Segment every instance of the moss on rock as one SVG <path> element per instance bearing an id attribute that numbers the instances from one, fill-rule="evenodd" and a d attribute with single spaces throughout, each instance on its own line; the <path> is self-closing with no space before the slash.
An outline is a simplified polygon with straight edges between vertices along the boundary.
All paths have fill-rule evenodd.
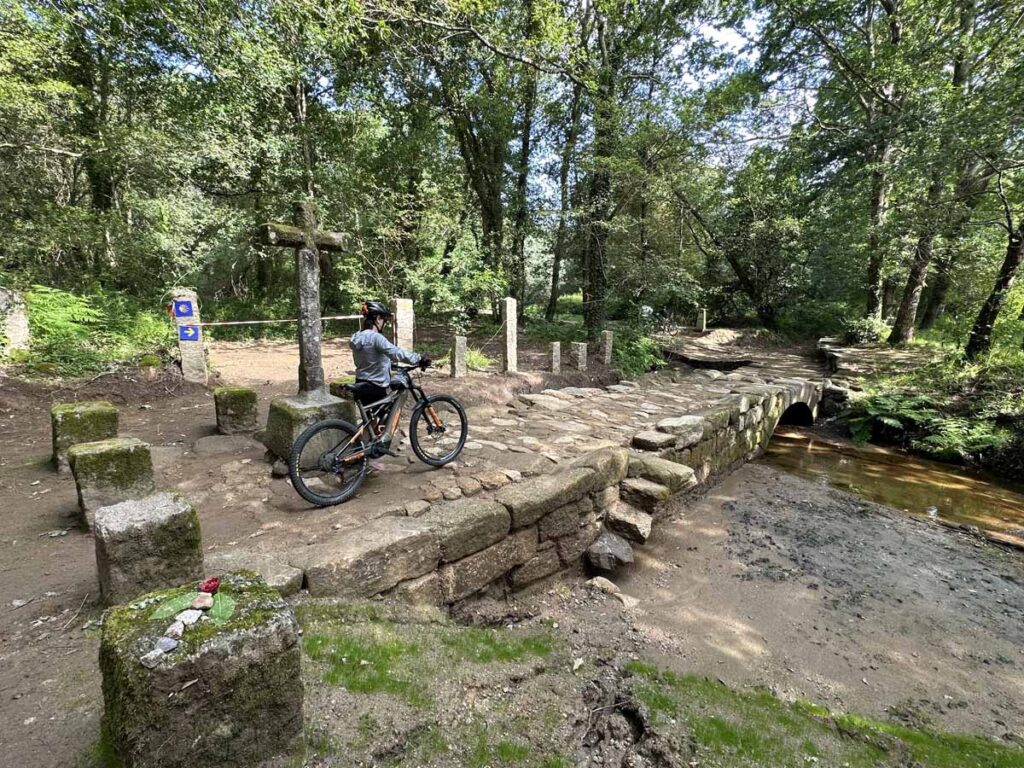
<path id="1" fill-rule="evenodd" d="M 68 449 L 77 444 L 109 439 L 117 436 L 118 428 L 118 412 L 115 406 L 106 401 L 89 401 L 87 402 L 56 404 L 51 409 L 52 444 L 53 448 L 53 462 L 58 471 L 66 472 L 69 468 Z"/>
<path id="2" fill-rule="evenodd" d="M 258 427 L 257 393 L 254 389 L 236 386 L 214 388 L 214 396 L 218 431 L 223 434 L 253 433 Z"/>
<path id="3" fill-rule="evenodd" d="M 135 438 L 113 438 L 105 440 L 76 444 L 69 449 L 68 456 L 75 478 L 80 508 L 90 529 L 95 509 L 130 499 L 138 499 L 153 492 L 155 488 L 152 463 L 149 445 Z"/>
<path id="4" fill-rule="evenodd" d="M 208 766 L 250 766 L 287 749 L 302 730 L 303 689 L 300 672 L 299 629 L 290 607 L 255 572 L 242 570 L 224 575 L 215 600 L 231 599 L 235 610 L 220 623 L 210 618 L 211 611 L 186 630 L 178 647 L 159 658 L 152 670 L 139 660 L 153 648 L 173 619 L 161 615 L 160 608 L 168 602 L 197 592 L 199 582 L 148 594 L 130 604 L 113 608 L 105 615 L 100 651 L 105 709 L 103 721 L 104 734 L 125 765 L 143 768 L 148 766 L 204 768 Z"/>

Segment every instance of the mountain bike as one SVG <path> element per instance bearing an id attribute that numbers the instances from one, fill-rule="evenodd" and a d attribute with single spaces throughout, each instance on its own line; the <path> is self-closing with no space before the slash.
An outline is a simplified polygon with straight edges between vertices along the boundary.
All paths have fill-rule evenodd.
<path id="1" fill-rule="evenodd" d="M 467 440 L 468 424 L 463 406 L 454 398 L 447 395 L 427 396 L 413 374 L 420 366 L 394 366 L 390 393 L 381 400 L 364 405 L 361 401 L 366 390 L 365 383 L 358 382 L 342 387 L 356 403 L 359 415 L 358 425 L 339 419 L 328 419 L 313 424 L 303 431 L 295 441 L 288 463 L 289 474 L 293 487 L 307 501 L 321 507 L 336 505 L 350 500 L 366 478 L 370 460 L 388 455 L 399 456 L 393 450 L 403 409 L 410 398 L 415 402 L 410 419 L 408 437 L 414 453 L 423 463 L 438 467 L 448 464 L 459 456 Z"/>

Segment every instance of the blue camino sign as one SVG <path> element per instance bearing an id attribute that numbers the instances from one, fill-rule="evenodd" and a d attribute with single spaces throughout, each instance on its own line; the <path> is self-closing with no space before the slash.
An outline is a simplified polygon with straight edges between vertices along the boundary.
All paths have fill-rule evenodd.
<path id="1" fill-rule="evenodd" d="M 178 329 L 179 340 L 186 341 L 198 341 L 201 337 L 201 332 L 199 326 L 189 325 L 181 325 Z"/>
<path id="2" fill-rule="evenodd" d="M 193 317 L 194 315 L 192 301 L 174 301 L 174 313 L 176 317 Z"/>

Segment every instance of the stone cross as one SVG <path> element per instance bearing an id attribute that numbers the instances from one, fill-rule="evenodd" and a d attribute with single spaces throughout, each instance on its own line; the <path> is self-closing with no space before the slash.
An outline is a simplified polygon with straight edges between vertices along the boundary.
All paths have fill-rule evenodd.
<path id="1" fill-rule="evenodd" d="M 515 298 L 507 297 L 502 300 L 502 311 L 501 315 L 502 327 L 501 331 L 503 336 L 501 363 L 503 373 L 516 373 L 518 369 L 517 318 L 517 302 Z"/>
<path id="2" fill-rule="evenodd" d="M 321 349 L 322 335 L 320 296 L 320 251 L 338 252 L 347 250 L 347 237 L 341 233 L 320 231 L 315 202 L 307 199 L 295 203 L 293 226 L 277 223 L 266 223 L 260 229 L 260 240 L 266 245 L 295 248 L 296 286 L 298 301 L 298 338 L 300 357 L 298 373 L 298 389 L 300 395 L 324 393 L 325 383 Z"/>

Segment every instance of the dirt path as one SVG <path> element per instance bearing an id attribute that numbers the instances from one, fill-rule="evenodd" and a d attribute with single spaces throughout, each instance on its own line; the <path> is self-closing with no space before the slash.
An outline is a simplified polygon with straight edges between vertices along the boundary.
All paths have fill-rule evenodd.
<path id="1" fill-rule="evenodd" d="M 643 612 L 635 622 L 658 661 L 681 671 L 718 677 L 731 686 L 764 685 L 784 698 L 808 699 L 836 710 L 933 724 L 942 729 L 1000 736 L 1024 731 L 1024 558 L 824 486 L 756 464 L 743 467 L 703 497 L 678 503 L 676 519 L 657 528 L 649 545 L 638 549 L 638 567 L 617 581 L 625 592 L 640 598 Z"/>

